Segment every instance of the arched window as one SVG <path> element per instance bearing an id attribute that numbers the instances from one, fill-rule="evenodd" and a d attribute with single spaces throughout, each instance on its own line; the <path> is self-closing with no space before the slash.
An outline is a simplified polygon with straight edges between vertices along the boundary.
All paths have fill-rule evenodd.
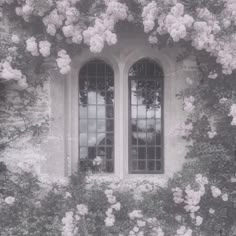
<path id="1" fill-rule="evenodd" d="M 89 169 L 95 171 L 101 171 L 110 173 L 114 171 L 114 74 L 112 68 L 103 61 L 99 60 L 93 60 L 82 67 L 79 74 L 79 161 L 81 170 L 85 170 Z"/>
<path id="2" fill-rule="evenodd" d="M 156 62 L 149 59 L 142 59 L 135 63 L 131 68 L 129 72 L 129 125 L 130 128 L 129 133 L 129 173 L 140 173 L 144 174 L 161 173 L 163 172 L 163 123 L 162 125 L 163 117 L 163 72 L 160 66 Z"/>

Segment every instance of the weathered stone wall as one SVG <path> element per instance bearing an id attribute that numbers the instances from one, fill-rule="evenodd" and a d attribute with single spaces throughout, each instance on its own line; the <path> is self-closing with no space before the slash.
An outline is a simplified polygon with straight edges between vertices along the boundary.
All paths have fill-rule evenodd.
<path id="1" fill-rule="evenodd" d="M 173 175 L 176 171 L 181 169 L 186 151 L 186 143 L 182 140 L 179 130 L 183 126 L 186 116 L 183 110 L 183 101 L 177 99 L 176 95 L 188 85 L 186 81 L 187 76 L 193 79 L 197 76 L 196 64 L 193 57 L 180 62 L 176 62 L 176 57 L 182 51 L 178 48 L 171 48 L 159 50 L 148 43 L 146 36 L 142 33 L 125 31 L 120 37 L 117 45 L 110 47 L 106 47 L 102 53 L 94 55 L 86 47 L 72 60 L 72 69 L 69 75 L 63 76 L 56 70 L 50 71 L 50 78 L 43 88 L 38 88 L 37 91 L 39 98 L 34 106 L 28 108 L 24 113 L 28 117 L 28 121 L 35 125 L 43 121 L 45 117 L 49 118 L 50 123 L 48 132 L 35 137 L 32 139 L 27 136 L 11 144 L 11 148 L 1 154 L 1 158 L 20 158 L 24 156 L 29 160 L 35 158 L 40 160 L 37 163 L 40 172 L 54 176 L 61 177 L 70 175 L 77 168 L 79 156 L 78 151 L 78 76 L 80 67 L 93 58 L 99 58 L 104 60 L 113 67 L 115 74 L 115 80 L 116 88 L 115 97 L 117 106 L 115 117 L 115 173 L 112 177 L 137 179 L 147 177 L 143 175 L 128 175 L 128 168 L 128 80 L 127 73 L 132 64 L 141 58 L 148 57 L 154 59 L 162 66 L 165 75 L 164 100 L 164 151 L 165 167 L 164 174 L 158 175 L 158 179 L 166 179 Z M 24 127 L 24 121 L 20 115 L 9 108 L 3 108 L 2 103 L 0 114 L 0 130 L 11 129 L 11 127 Z M 15 107 L 22 106 L 22 102 L 13 82 L 9 87 L 7 99 L 11 100 Z M 42 160 L 43 156 L 47 160 Z M 157 178 L 157 175 L 151 177 Z"/>

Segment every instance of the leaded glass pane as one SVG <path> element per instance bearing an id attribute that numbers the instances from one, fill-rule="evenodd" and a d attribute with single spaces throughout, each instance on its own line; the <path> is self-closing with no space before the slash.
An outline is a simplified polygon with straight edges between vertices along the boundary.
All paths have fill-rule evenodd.
<path id="1" fill-rule="evenodd" d="M 129 114 L 130 124 L 130 159 L 131 159 L 129 168 L 131 173 L 161 173 L 163 170 L 162 144 L 163 146 L 162 135 L 163 131 L 162 124 L 162 107 L 163 73 L 161 67 L 154 61 L 147 59 L 142 59 L 132 66 L 129 72 L 129 93 L 130 99 L 129 106 L 130 116 Z"/>
<path id="2" fill-rule="evenodd" d="M 80 70 L 79 79 L 79 134 L 80 140 L 79 147 L 80 169 L 84 171 L 89 169 L 95 172 L 98 171 L 109 172 L 109 173 L 114 171 L 114 76 L 112 68 L 101 60 L 95 60 L 88 63 Z M 93 160 L 98 156 L 103 161 L 98 167 Z"/>

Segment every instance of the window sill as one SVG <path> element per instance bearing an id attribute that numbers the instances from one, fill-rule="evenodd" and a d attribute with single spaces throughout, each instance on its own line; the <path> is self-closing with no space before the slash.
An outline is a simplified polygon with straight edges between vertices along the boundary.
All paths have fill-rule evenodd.
<path id="1" fill-rule="evenodd" d="M 127 185 L 128 187 L 128 185 L 132 188 L 131 186 L 136 185 L 140 185 L 148 183 L 152 185 L 158 186 L 161 187 L 165 187 L 169 178 L 170 177 L 164 174 L 165 173 L 159 174 L 128 174 L 123 177 L 120 176 L 116 174 L 110 174 L 102 173 L 100 174 L 95 174 L 88 176 L 87 181 L 88 184 L 94 184 L 98 185 L 102 184 L 107 183 L 107 186 L 114 184 L 118 184 L 126 186 Z"/>

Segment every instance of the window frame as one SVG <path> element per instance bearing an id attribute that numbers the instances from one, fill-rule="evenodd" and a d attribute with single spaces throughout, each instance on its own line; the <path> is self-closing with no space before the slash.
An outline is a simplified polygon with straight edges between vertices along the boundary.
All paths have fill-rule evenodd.
<path id="1" fill-rule="evenodd" d="M 153 175 L 164 174 L 165 167 L 164 148 L 164 106 L 165 108 L 164 102 L 165 104 L 164 95 L 164 84 L 165 76 L 164 71 L 161 65 L 157 62 L 151 58 L 147 57 L 142 57 L 134 62 L 129 69 L 127 74 L 128 88 L 128 140 L 128 175 L 136 176 L 137 175 Z M 145 60 L 149 61 L 159 66 L 162 71 L 162 77 L 163 78 L 159 79 L 161 86 L 161 142 L 160 146 L 161 150 L 161 156 L 160 158 L 161 168 L 162 169 L 153 171 L 143 170 L 134 171 L 132 168 L 132 128 L 131 119 L 132 121 L 131 114 L 131 110 L 132 106 L 131 101 L 131 82 L 132 78 L 137 78 L 143 76 L 129 76 L 129 72 L 132 67 L 137 63 L 141 61 L 145 61 Z M 151 77 L 155 79 L 155 76 Z M 158 79 L 157 76 L 156 79 Z"/>
<path id="2" fill-rule="evenodd" d="M 105 68 L 107 68 L 107 67 L 112 71 L 112 75 L 104 75 L 105 80 L 108 78 L 112 78 L 114 87 L 113 90 L 113 100 L 114 98 L 113 104 L 107 104 L 107 103 L 103 106 L 112 106 L 113 108 L 113 117 L 110 119 L 106 118 L 108 117 L 103 118 L 107 121 L 108 120 L 112 120 L 113 122 L 113 130 L 111 133 L 109 132 L 105 132 L 105 134 L 112 134 L 113 142 L 113 144 L 108 147 L 113 149 L 113 156 L 112 160 L 113 164 L 113 171 L 111 172 L 105 171 L 101 173 L 99 172 L 94 172 L 93 175 L 103 174 L 106 175 L 111 175 L 115 174 L 116 170 L 115 165 L 116 165 L 115 148 L 116 150 L 115 139 L 115 114 L 116 104 L 115 100 L 116 95 L 115 80 L 115 72 L 112 66 L 100 57 L 92 58 L 84 63 L 80 68 L 79 68 L 77 76 L 77 80 L 78 88 L 77 86 L 78 96 L 78 101 L 77 105 L 78 109 L 78 158 L 77 156 L 78 162 L 78 171 L 80 171 L 80 146 L 84 147 L 84 146 L 80 144 L 80 133 L 81 135 L 80 128 L 80 119 L 81 121 L 80 114 L 80 105 L 81 107 L 80 98 L 80 88 L 79 83 L 80 85 L 80 81 L 84 76 L 87 77 L 96 77 L 96 81 L 97 79 L 97 77 L 101 77 L 102 76 L 96 74 L 92 76 L 88 74 L 88 67 L 87 69 L 86 76 L 81 74 L 82 69 L 90 64 L 100 64 L 100 63 L 104 64 Z M 96 124 L 99 119 L 97 116 L 97 106 L 102 106 L 96 102 L 96 113 Z M 93 147 L 95 147 L 95 152 L 97 152 L 97 148 L 98 148 L 97 144 Z M 108 149 L 107 144 L 105 144 L 103 148 Z M 88 121 L 92 118 L 87 117 L 86 120 Z M 87 144 L 86 148 L 89 148 L 89 145 Z M 87 104 L 87 108 L 89 106 L 88 102 Z M 96 130 L 96 137 L 98 132 Z M 97 87 L 97 81 L 95 86 Z M 97 94 L 96 92 L 96 100 L 97 98 Z M 86 134 L 89 134 L 88 130 Z M 96 157 L 95 155 L 94 160 Z M 97 93 L 97 88 L 96 90 Z"/>

